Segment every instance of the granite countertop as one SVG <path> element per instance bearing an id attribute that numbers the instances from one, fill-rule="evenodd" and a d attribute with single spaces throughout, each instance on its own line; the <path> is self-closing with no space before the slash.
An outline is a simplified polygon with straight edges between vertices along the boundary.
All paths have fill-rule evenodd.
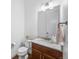
<path id="1" fill-rule="evenodd" d="M 51 40 L 46 40 L 41 38 L 37 38 L 33 40 L 32 41 L 32 42 L 46 47 L 54 49 L 61 51 L 62 51 L 61 46 L 61 45 L 51 42 Z"/>

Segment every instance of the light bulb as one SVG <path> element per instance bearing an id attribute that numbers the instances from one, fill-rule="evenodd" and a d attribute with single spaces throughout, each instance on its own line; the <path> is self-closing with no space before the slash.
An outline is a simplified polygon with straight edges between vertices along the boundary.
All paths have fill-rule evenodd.
<path id="1" fill-rule="evenodd" d="M 53 9 L 53 2 L 50 2 L 49 5 L 49 9 Z"/>

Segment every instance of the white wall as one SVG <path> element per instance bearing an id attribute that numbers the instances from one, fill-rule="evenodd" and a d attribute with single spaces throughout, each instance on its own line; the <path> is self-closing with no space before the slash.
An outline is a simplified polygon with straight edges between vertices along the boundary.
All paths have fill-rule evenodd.
<path id="1" fill-rule="evenodd" d="M 14 47 L 15 48 L 12 48 L 11 52 L 12 52 L 11 56 L 12 54 L 12 58 L 16 53 L 20 43 L 24 38 L 24 0 L 11 0 L 11 42 L 15 42 L 16 43 Z"/>
<path id="2" fill-rule="evenodd" d="M 60 17 L 60 22 L 68 20 L 68 4 L 67 0 L 64 0 L 61 4 L 61 6 L 60 11 L 61 9 L 60 14 L 61 12 Z"/>
<path id="3" fill-rule="evenodd" d="M 34 5 L 33 8 L 31 3 L 29 6 L 29 2 L 25 2 L 25 35 L 34 36 L 38 35 L 37 34 L 37 18 L 36 9 Z"/>

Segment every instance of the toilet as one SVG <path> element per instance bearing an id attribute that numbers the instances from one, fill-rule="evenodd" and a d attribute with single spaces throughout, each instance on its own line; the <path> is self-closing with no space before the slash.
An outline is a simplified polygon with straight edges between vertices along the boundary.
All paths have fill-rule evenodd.
<path id="1" fill-rule="evenodd" d="M 28 59 L 28 48 L 24 47 L 20 47 L 18 50 L 18 53 L 19 59 Z"/>

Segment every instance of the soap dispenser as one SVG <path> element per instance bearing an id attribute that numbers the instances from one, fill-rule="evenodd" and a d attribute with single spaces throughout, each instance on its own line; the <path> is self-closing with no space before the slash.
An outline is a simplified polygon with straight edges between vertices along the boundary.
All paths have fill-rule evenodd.
<path id="1" fill-rule="evenodd" d="M 58 42 L 56 40 L 56 35 L 53 35 L 51 38 L 51 39 L 53 42 L 54 43 Z"/>

